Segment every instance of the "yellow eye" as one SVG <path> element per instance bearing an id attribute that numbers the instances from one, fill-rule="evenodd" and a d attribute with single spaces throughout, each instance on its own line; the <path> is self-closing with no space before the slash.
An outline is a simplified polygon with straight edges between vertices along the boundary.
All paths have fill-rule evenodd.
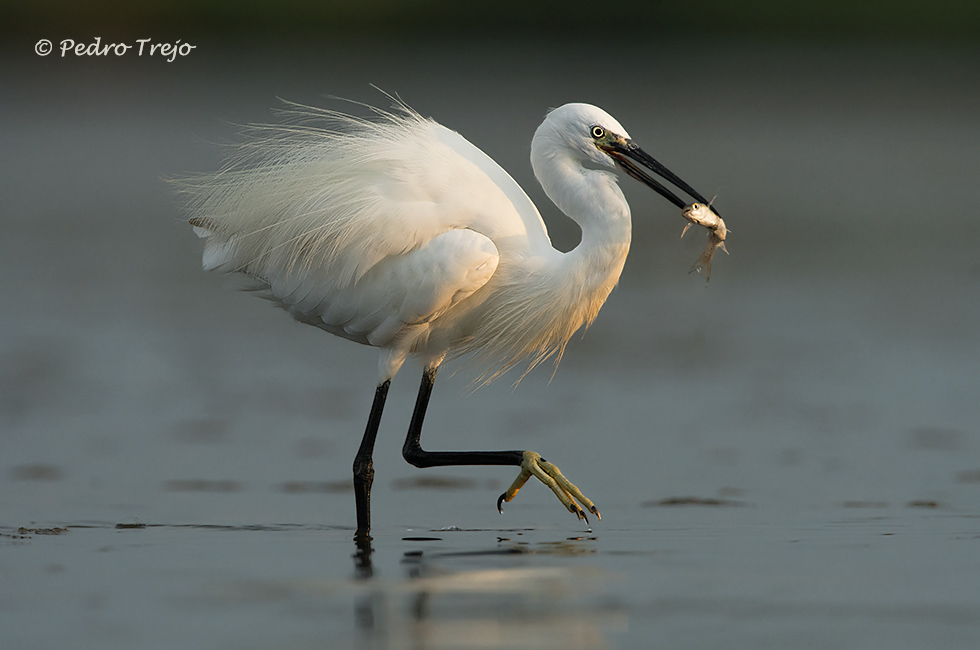
<path id="1" fill-rule="evenodd" d="M 605 135 L 605 130 L 601 127 L 596 125 L 591 128 L 591 134 L 594 139 L 602 139 Z"/>

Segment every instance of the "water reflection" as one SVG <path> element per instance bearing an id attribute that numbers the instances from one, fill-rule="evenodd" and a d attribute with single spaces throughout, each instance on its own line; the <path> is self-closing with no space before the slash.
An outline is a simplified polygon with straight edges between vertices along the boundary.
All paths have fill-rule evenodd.
<path id="1" fill-rule="evenodd" d="M 357 531 L 354 538 L 355 546 L 354 562 L 355 568 L 355 579 L 361 580 L 370 579 L 373 575 L 373 570 L 371 557 L 373 552 L 372 541 L 372 537 L 362 531 Z"/>
<path id="2" fill-rule="evenodd" d="M 371 537 L 355 538 L 354 577 L 365 588 L 355 599 L 355 619 L 358 647 L 363 649 L 520 648 L 611 648 L 603 629 L 625 623 L 626 617 L 622 606 L 596 599 L 596 590 L 610 578 L 604 571 L 592 566 L 542 566 L 529 560 L 518 566 L 483 566 L 500 564 L 498 558 L 521 556 L 583 556 L 594 552 L 592 536 L 534 543 L 499 537 L 497 547 L 468 550 L 403 550 L 400 563 L 405 569 L 404 579 L 395 582 L 383 581 L 373 575 Z M 408 541 L 441 542 L 439 537 L 417 537 Z M 454 571 L 458 564 L 482 566 Z"/>

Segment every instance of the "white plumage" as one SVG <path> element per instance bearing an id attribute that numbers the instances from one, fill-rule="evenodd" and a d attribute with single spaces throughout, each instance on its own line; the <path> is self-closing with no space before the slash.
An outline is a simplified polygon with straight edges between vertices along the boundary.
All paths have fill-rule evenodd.
<path id="1" fill-rule="evenodd" d="M 250 287 L 301 321 L 350 340 L 380 348 L 378 387 L 366 430 L 353 465 L 359 537 L 368 538 L 373 448 L 390 381 L 409 355 L 418 355 L 426 370 L 402 455 L 415 466 L 486 464 L 521 466 L 520 476 L 497 502 L 510 501 L 531 475 L 548 485 L 571 512 L 586 518 L 576 500 L 598 517 L 598 510 L 559 470 L 532 451 L 426 452 L 418 440 L 437 368 L 447 356 L 470 355 L 488 381 L 525 359 L 529 369 L 550 356 L 560 356 L 572 334 L 592 321 L 618 281 L 631 243 L 630 212 L 614 172 L 616 166 L 681 207 L 684 203 L 636 164 L 656 172 L 705 204 L 703 198 L 633 143 L 619 123 L 602 110 L 588 104 L 568 104 L 550 112 L 531 140 L 531 161 L 536 176 L 551 200 L 582 227 L 582 242 L 568 254 L 554 250 L 537 209 L 514 180 L 489 157 L 458 134 L 400 104 L 395 113 L 377 110 L 374 119 L 366 120 L 332 112 L 296 107 L 292 123 L 259 128 L 226 170 L 181 183 L 195 231 L 206 240 L 203 267 L 246 275 Z"/>
<path id="2" fill-rule="evenodd" d="M 490 378 L 525 358 L 533 365 L 562 349 L 575 330 L 592 320 L 618 279 L 629 245 L 629 211 L 611 172 L 586 169 L 568 154 L 576 143 L 550 125 L 560 117 L 581 122 L 581 142 L 596 150 L 595 163 L 610 159 L 592 145 L 587 129 L 595 122 L 624 134 L 618 122 L 596 107 L 578 104 L 555 110 L 535 136 L 535 170 L 551 197 L 586 228 L 597 220 L 601 202 L 612 203 L 618 228 L 566 255 L 553 249 L 541 216 L 518 184 L 488 156 L 456 133 L 403 107 L 399 114 L 378 111 L 378 121 L 367 121 L 332 112 L 303 109 L 303 123 L 260 128 L 234 165 L 217 174 L 182 183 L 196 232 L 205 239 L 204 268 L 246 274 L 252 287 L 302 321 L 348 339 L 383 349 L 379 380 L 392 378 L 408 354 L 418 354 L 425 363 L 437 362 L 447 354 L 475 353 Z M 575 183 L 558 188 L 548 165 L 563 165 L 576 172 Z M 308 120 L 320 118 L 327 128 L 311 126 Z"/>

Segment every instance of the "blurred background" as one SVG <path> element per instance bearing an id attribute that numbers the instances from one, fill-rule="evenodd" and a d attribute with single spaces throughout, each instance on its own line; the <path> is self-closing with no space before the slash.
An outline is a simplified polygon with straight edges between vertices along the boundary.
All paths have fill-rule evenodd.
<path id="1" fill-rule="evenodd" d="M 710 286 L 687 271 L 704 247 L 703 231 L 678 239 L 685 222 L 673 207 L 629 178 L 621 181 L 634 214 L 634 242 L 621 283 L 588 333 L 572 342 L 555 377 L 542 366 L 513 390 L 514 375 L 473 393 L 466 365 L 442 372 L 426 424 L 431 449 L 534 448 L 555 462 L 597 502 L 605 517 L 593 563 L 633 575 L 611 599 L 693 599 L 752 591 L 777 620 L 786 592 L 835 603 L 860 598 L 873 613 L 856 617 L 873 638 L 912 639 L 878 634 L 894 620 L 907 619 L 921 631 L 957 629 L 963 641 L 976 632 L 975 553 L 968 546 L 980 491 L 980 259 L 980 3 L 951 0 L 798 4 L 774 2 L 381 2 L 76 2 L 4 2 L 0 74 L 0 527 L 110 525 L 123 521 L 248 527 L 279 522 L 338 527 L 344 542 L 326 556 L 349 567 L 350 466 L 375 388 L 375 352 L 300 325 L 200 268 L 201 244 L 188 229 L 166 179 L 218 168 L 243 124 L 272 121 L 280 100 L 348 109 L 331 96 L 388 106 L 373 84 L 466 136 L 510 172 L 540 208 L 558 249 L 577 243 L 578 230 L 551 205 L 532 176 L 528 156 L 531 136 L 547 109 L 573 100 L 595 103 L 613 114 L 646 150 L 716 203 L 730 229 L 727 255 L 716 256 Z M 971 529 L 943 539 L 942 558 L 927 554 L 936 537 L 914 537 L 875 565 L 769 548 L 749 569 L 689 583 L 683 573 L 665 587 L 631 559 L 646 544 L 697 554 L 697 541 L 658 535 L 666 516 L 648 504 L 688 495 L 752 503 L 736 516 L 763 519 L 762 531 L 795 538 L 830 531 L 825 548 L 861 547 L 837 521 L 850 513 L 899 523 L 903 531 Z M 393 388 L 379 440 L 374 504 L 378 538 L 396 544 L 404 530 L 501 525 L 492 502 L 512 477 L 492 468 L 415 471 L 400 459 L 400 443 L 417 387 L 417 369 L 406 365 Z M 71 611 L 87 622 L 88 597 L 49 599 L 76 564 L 39 555 L 35 564 L 0 556 L 0 576 L 34 586 L 0 610 Z M 562 531 L 564 514 L 545 490 L 528 487 L 505 512 L 507 526 Z M 159 593 L 127 599 L 135 618 L 94 575 L 102 622 L 156 621 L 166 642 L 180 640 L 151 607 Z M 187 56 L 60 56 L 59 43 L 129 43 L 193 44 Z M 727 544 L 691 561 L 737 565 L 760 541 L 736 527 L 714 532 Z M 957 618 L 876 617 L 874 607 L 926 601 L 956 604 Z M 159 561 L 164 572 L 185 562 L 191 532 L 182 531 Z M 788 617 L 825 641 L 838 629 L 817 614 Z M 771 558 L 787 558 L 774 589 L 762 579 Z M 227 570 L 237 580 L 269 558 L 256 548 L 254 561 Z M 907 566 L 924 566 L 920 581 L 887 582 Z M 655 618 L 661 640 L 676 647 L 671 618 Z M 636 631 L 652 610 L 625 607 Z M 742 638 L 718 634 L 717 647 L 739 647 Z M 677 528 L 713 525 L 700 513 Z M 184 594 L 182 583 L 160 588 L 164 597 Z M 52 41 L 51 55 L 34 52 L 40 38 Z M 653 558 L 661 579 L 675 565 Z M 445 478 L 438 492 L 418 476 Z M 136 567 L 152 561 L 129 550 Z"/>
<path id="2" fill-rule="evenodd" d="M 283 475 L 344 481 L 373 387 L 374 352 L 303 327 L 233 289 L 233 281 L 199 272 L 200 244 L 187 229 L 166 179 L 218 167 L 242 125 L 272 120 L 280 100 L 344 108 L 333 96 L 387 106 L 375 85 L 467 136 L 510 171 L 540 207 L 559 249 L 574 247 L 579 232 L 540 192 L 527 159 L 531 135 L 547 109 L 569 101 L 590 101 L 612 112 L 645 148 L 718 205 L 733 234 L 708 287 L 687 272 L 703 246 L 700 232 L 678 240 L 684 221 L 663 200 L 627 179 L 623 185 L 634 211 L 634 246 L 619 288 L 588 335 L 574 342 L 553 382 L 543 368 L 513 392 L 507 380 L 472 395 L 467 371 L 439 380 L 446 397 L 427 424 L 436 435 L 461 417 L 475 422 L 468 438 L 436 437 L 433 446 L 459 448 L 525 444 L 549 430 L 590 447 L 595 428 L 621 432 L 623 443 L 595 451 L 594 462 L 614 464 L 623 445 L 655 458 L 664 489 L 702 478 L 663 450 L 667 439 L 723 467 L 709 490 L 760 478 L 755 461 L 812 473 L 814 479 L 881 445 L 916 450 L 933 431 L 949 452 L 976 452 L 979 264 L 972 248 L 980 233 L 980 100 L 977 4 L 950 2 L 824 3 L 811 11 L 768 2 L 616 3 L 473 3 L 462 9 L 449 2 L 19 3 L 8 6 L 2 62 L 2 315 L 0 319 L 0 414 L 8 512 L 31 518 L 47 514 L 12 495 L 44 485 L 64 499 L 62 480 L 127 494 L 209 475 L 238 482 L 247 465 L 232 462 L 245 439 L 280 458 Z M 183 57 L 61 55 L 59 42 L 136 44 L 138 39 L 195 46 Z M 398 437 L 417 382 L 408 368 L 397 386 L 384 424 Z M 855 477 L 877 489 L 896 477 L 871 454 Z M 588 405 L 593 424 L 569 429 L 555 403 Z M 410 474 L 390 444 L 392 472 Z M 55 44 L 47 57 L 34 53 L 41 37 Z M 786 495 L 779 479 L 765 488 Z"/>
<path id="3" fill-rule="evenodd" d="M 504 0 L 463 4 L 446 0 L 400 2 L 396 0 L 332 1 L 298 0 L 277 3 L 267 0 L 193 2 L 189 0 L 134 2 L 103 0 L 82 4 L 68 0 L 44 0 L 34 3 L 8 2 L 5 32 L 23 33 L 25 26 L 93 30 L 104 35 L 125 35 L 129 30 L 150 28 L 188 35 L 221 35 L 237 41 L 247 34 L 290 39 L 328 35 L 375 38 L 381 35 L 419 36 L 451 32 L 474 36 L 489 35 L 498 30 L 513 36 L 535 36 L 543 32 L 568 34 L 600 28 L 620 28 L 651 35 L 726 36 L 787 40 L 806 37 L 820 40 L 859 39 L 886 39 L 894 41 L 933 39 L 945 42 L 976 37 L 980 19 L 980 8 L 966 0 L 939 0 L 927 3 L 911 0 L 850 2 L 829 0 L 816 6 L 795 5 L 768 0 L 668 2 L 661 1 L 617 0 L 598 7 L 584 0 L 567 0 L 560 8 L 548 2 Z"/>

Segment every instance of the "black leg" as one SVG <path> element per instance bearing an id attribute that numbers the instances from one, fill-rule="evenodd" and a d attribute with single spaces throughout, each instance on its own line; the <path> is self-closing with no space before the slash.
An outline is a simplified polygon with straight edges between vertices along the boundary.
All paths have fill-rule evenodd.
<path id="1" fill-rule="evenodd" d="M 587 521 L 584 511 L 575 503 L 576 499 L 593 513 L 599 515 L 595 505 L 582 494 L 580 490 L 563 476 L 557 467 L 541 458 L 537 453 L 526 451 L 451 451 L 429 452 L 421 448 L 420 435 L 438 366 L 425 367 L 415 408 L 403 449 L 403 456 L 411 464 L 420 468 L 441 466 L 486 465 L 516 466 L 522 468 L 519 476 L 497 502 L 498 511 L 503 501 L 510 501 L 533 474 L 551 489 L 570 512 Z M 386 381 L 378 385 L 365 433 L 353 464 L 355 500 L 357 515 L 357 529 L 355 540 L 358 551 L 356 556 L 359 575 L 371 576 L 370 492 L 374 476 L 372 457 L 375 442 L 390 382 Z"/>
<path id="2" fill-rule="evenodd" d="M 437 366 L 429 366 L 424 370 L 417 401 L 403 449 L 403 457 L 411 464 L 420 468 L 459 465 L 504 465 L 521 466 L 524 458 L 524 451 L 480 451 L 458 452 L 449 451 L 429 452 L 422 449 L 420 445 L 420 437 L 423 421 L 435 378 Z"/>
<path id="3" fill-rule="evenodd" d="M 378 430 L 390 383 L 387 379 L 377 387 L 365 432 L 353 463 L 353 478 L 357 519 L 357 531 L 355 539 L 367 542 L 370 538 L 370 492 L 374 477 L 373 460 L 373 451 Z"/>

